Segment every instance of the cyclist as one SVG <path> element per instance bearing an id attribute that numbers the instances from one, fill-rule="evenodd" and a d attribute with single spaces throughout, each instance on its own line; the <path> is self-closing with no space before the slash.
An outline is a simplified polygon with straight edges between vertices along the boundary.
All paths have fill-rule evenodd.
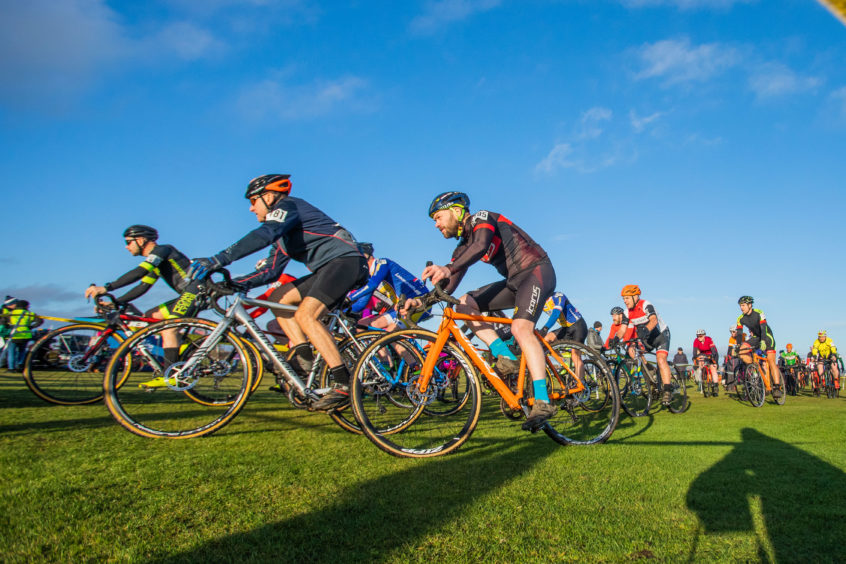
<path id="1" fill-rule="evenodd" d="M 625 311 L 622 307 L 616 306 L 609 311 L 612 318 L 612 324 L 610 328 L 608 336 L 603 347 L 604 351 L 610 349 L 616 346 L 622 341 L 629 340 L 631 337 L 632 331 L 628 329 L 629 321 L 625 314 Z"/>
<path id="2" fill-rule="evenodd" d="M 823 375 L 824 369 L 824 364 L 823 360 L 830 361 L 830 368 L 835 385 L 835 389 L 839 390 L 840 386 L 840 374 L 836 360 L 837 356 L 837 349 L 833 342 L 828 338 L 825 330 L 819 331 L 817 340 L 812 344 L 812 355 L 817 360 L 816 367 L 816 371 L 819 380 Z M 815 387 L 815 392 L 819 391 Z"/>
<path id="3" fill-rule="evenodd" d="M 187 271 L 190 265 L 190 260 L 172 245 L 158 243 L 159 234 L 155 228 L 146 225 L 136 224 L 126 228 L 123 233 L 126 249 L 131 255 L 144 257 L 143 261 L 135 268 L 127 272 L 112 282 L 99 286 L 92 284 L 85 290 L 85 297 L 89 299 L 138 282 L 139 283 L 117 299 L 118 304 L 126 304 L 139 298 L 149 291 L 159 279 L 163 279 L 167 285 L 179 294 L 178 298 L 166 302 L 147 311 L 144 316 L 160 320 L 194 316 L 199 309 L 196 299 L 199 285 L 188 278 Z M 171 364 L 178 360 L 178 334 L 174 331 L 162 331 L 162 345 L 165 362 Z M 145 387 L 160 387 L 166 385 L 162 376 L 145 383 Z"/>
<path id="4" fill-rule="evenodd" d="M 717 373 L 718 353 L 716 346 L 711 338 L 707 336 L 705 329 L 699 329 L 696 333 L 696 338 L 693 343 L 693 358 L 695 363 L 699 359 L 700 370 L 704 372 L 706 368 L 705 363 L 706 358 L 710 359 L 710 363 L 707 367 L 711 377 L 711 382 L 714 384 L 712 392 L 714 396 L 718 395 L 719 378 Z M 707 384 L 707 379 L 703 377 L 703 387 Z"/>
<path id="5" fill-rule="evenodd" d="M 785 373 L 787 389 L 788 394 L 793 395 L 797 395 L 796 370 L 801 362 L 801 358 L 793 349 L 793 345 L 789 342 L 786 346 L 786 351 L 781 352 L 780 357 L 781 362 L 785 369 Z"/>
<path id="6" fill-rule="evenodd" d="M 479 261 L 490 263 L 505 279 L 472 291 L 462 296 L 456 312 L 478 316 L 481 311 L 515 308 L 511 331 L 526 357 L 533 384 L 535 401 L 522 429 L 533 431 L 540 428 L 556 411 L 549 398 L 547 390 L 545 357 L 543 349 L 534 334 L 535 326 L 547 299 L 554 291 L 556 280 L 554 269 L 545 251 L 520 228 L 502 214 L 486 210 L 470 214 L 468 196 L 461 192 L 445 192 L 435 197 L 429 207 L 429 215 L 445 238 L 457 238 L 459 242 L 448 265 L 432 265 L 425 268 L 421 277 L 436 283 L 446 279 L 445 292 L 453 293 L 470 266 Z M 489 323 L 469 322 L 469 326 L 478 337 L 489 346 L 499 371 L 514 372 L 520 367 L 516 358 Z M 421 306 L 419 300 L 408 300 L 405 308 Z"/>
<path id="7" fill-rule="evenodd" d="M 370 278 L 366 284 L 348 295 L 351 305 L 351 312 L 360 313 L 366 310 L 376 292 L 388 299 L 389 309 L 383 313 L 379 311 L 373 312 L 359 321 L 360 325 L 393 331 L 398 325 L 397 312 L 395 308 L 400 295 L 413 298 L 423 295 L 428 291 L 424 283 L 394 261 L 385 258 L 377 259 L 373 256 L 373 245 L 369 243 L 359 243 L 359 248 L 366 258 L 370 274 Z M 412 316 L 412 321 L 417 322 L 430 318 L 431 314 L 427 311 L 418 313 Z"/>
<path id="8" fill-rule="evenodd" d="M 649 301 L 640 298 L 641 291 L 638 285 L 625 285 L 621 291 L 621 295 L 628 310 L 629 328 L 643 343 L 647 350 L 654 350 L 663 386 L 662 404 L 666 406 L 671 403 L 673 394 L 670 368 L 667 360 L 670 344 L 670 332 L 668 327 L 658 315 L 654 307 Z M 630 345 L 629 354 L 634 358 L 635 354 L 634 347 Z"/>
<path id="9" fill-rule="evenodd" d="M 291 350 L 289 364 L 302 375 L 310 373 L 314 357 L 308 342 L 324 357 L 336 385 L 311 407 L 317 410 L 333 410 L 349 404 L 349 372 L 341 357 L 333 338 L 320 320 L 328 310 L 341 303 L 348 292 L 364 283 L 368 276 L 367 263 L 357 247 L 352 234 L 320 210 L 302 199 L 290 196 L 292 183 L 288 174 L 267 174 L 249 181 L 245 196 L 260 225 L 231 246 L 211 257 L 194 259 L 188 274 L 200 281 L 212 271 L 271 245 L 271 250 L 263 269 L 237 279 L 245 287 L 250 288 L 276 281 L 291 259 L 304 263 L 312 273 L 275 289 L 268 300 L 299 306 L 294 314 L 279 312 L 276 319 L 289 339 Z"/>
<path id="10" fill-rule="evenodd" d="M 754 308 L 754 299 L 750 296 L 743 296 L 737 301 L 742 313 L 737 319 L 737 330 L 742 332 L 744 326 L 749 330 L 749 338 L 735 349 L 747 358 L 740 357 L 747 364 L 752 363 L 751 352 L 758 348 L 766 352 L 767 361 L 773 380 L 773 398 L 781 397 L 780 383 L 782 377 L 776 362 L 776 348 L 774 336 L 767 322 L 766 317 L 762 311 Z"/>

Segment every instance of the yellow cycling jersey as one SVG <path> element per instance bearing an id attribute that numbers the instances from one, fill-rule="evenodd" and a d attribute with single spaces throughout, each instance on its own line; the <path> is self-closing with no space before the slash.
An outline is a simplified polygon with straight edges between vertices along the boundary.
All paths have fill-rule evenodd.
<path id="1" fill-rule="evenodd" d="M 837 353 L 836 345 L 828 338 L 823 342 L 821 343 L 818 338 L 813 344 L 812 353 L 815 356 L 819 356 L 823 358 L 827 358 L 831 355 Z"/>

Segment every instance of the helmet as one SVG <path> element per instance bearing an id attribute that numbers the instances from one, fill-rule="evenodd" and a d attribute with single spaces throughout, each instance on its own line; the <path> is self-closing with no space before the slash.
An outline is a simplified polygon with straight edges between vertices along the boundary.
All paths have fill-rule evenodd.
<path id="1" fill-rule="evenodd" d="M 623 287 L 621 292 L 621 296 L 638 296 L 642 293 L 638 285 L 627 285 Z"/>
<path id="2" fill-rule="evenodd" d="M 753 305 L 754 301 L 753 297 L 749 296 L 741 296 L 738 300 L 738 304 L 746 304 Z"/>
<path id="3" fill-rule="evenodd" d="M 731 327 L 730 329 L 730 333 L 735 333 L 737 330 L 737 328 L 735 327 Z"/>
<path id="4" fill-rule="evenodd" d="M 786 346 L 786 350 L 789 352 L 792 351 L 793 347 L 794 346 L 790 343 L 789 342 Z"/>
<path id="5" fill-rule="evenodd" d="M 157 230 L 149 226 L 138 224 L 130 226 L 124 230 L 123 235 L 124 238 L 134 238 L 138 237 L 154 241 L 158 240 L 158 234 Z"/>
<path id="6" fill-rule="evenodd" d="M 451 191 L 440 194 L 434 198 L 429 207 L 429 216 L 432 217 L 437 211 L 449 208 L 455 206 L 461 206 L 469 210 L 470 203 L 469 196 L 462 192 Z"/>
<path id="7" fill-rule="evenodd" d="M 827 334 L 825 330 L 820 330 L 818 334 L 818 336 L 827 336 Z"/>
<path id="8" fill-rule="evenodd" d="M 358 242 L 357 245 L 360 252 L 369 256 L 373 256 L 374 248 L 372 243 L 366 242 Z"/>
<path id="9" fill-rule="evenodd" d="M 251 199 L 260 195 L 268 191 L 278 192 L 286 194 L 290 193 L 292 186 L 290 179 L 290 175 L 284 174 L 270 174 L 257 177 L 251 180 L 248 185 L 245 195 L 245 199 Z"/>
<path id="10" fill-rule="evenodd" d="M 698 329 L 696 332 L 697 337 L 706 335 L 706 331 L 703 329 Z"/>
<path id="11" fill-rule="evenodd" d="M 17 298 L 13 297 L 9 295 L 6 295 L 3 305 L 5 307 L 12 307 L 17 302 Z"/>
<path id="12" fill-rule="evenodd" d="M 611 309 L 610 314 L 613 315 L 623 314 L 624 310 L 620 307 L 616 306 Z"/>

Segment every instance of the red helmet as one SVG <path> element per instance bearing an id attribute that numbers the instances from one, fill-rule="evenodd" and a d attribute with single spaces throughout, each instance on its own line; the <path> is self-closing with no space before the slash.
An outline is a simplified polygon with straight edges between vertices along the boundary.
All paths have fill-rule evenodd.
<path id="1" fill-rule="evenodd" d="M 641 295 L 641 291 L 638 285 L 627 285 L 623 287 L 621 292 L 621 296 L 637 296 Z"/>

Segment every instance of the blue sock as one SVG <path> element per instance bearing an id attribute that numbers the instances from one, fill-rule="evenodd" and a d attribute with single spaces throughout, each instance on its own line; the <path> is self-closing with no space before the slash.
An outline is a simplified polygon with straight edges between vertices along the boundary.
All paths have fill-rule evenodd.
<path id="1" fill-rule="evenodd" d="M 495 358 L 499 356 L 504 356 L 512 360 L 517 360 L 517 358 L 510 350 L 506 344 L 501 338 L 497 338 L 489 347 L 492 354 Z"/>
<path id="2" fill-rule="evenodd" d="M 549 403 L 550 401 L 547 390 L 547 383 L 545 379 L 543 380 L 534 380 L 533 383 L 534 397 L 536 401 L 540 400 Z"/>

